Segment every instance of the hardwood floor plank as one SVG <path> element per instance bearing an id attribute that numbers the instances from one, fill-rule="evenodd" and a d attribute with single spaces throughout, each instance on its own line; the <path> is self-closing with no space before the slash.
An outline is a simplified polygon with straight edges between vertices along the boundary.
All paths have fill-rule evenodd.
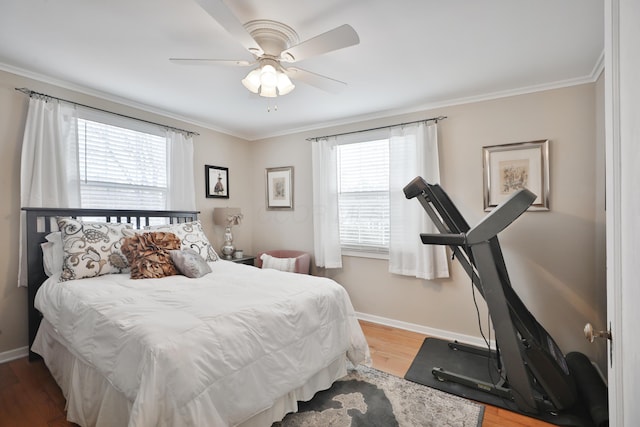
<path id="1" fill-rule="evenodd" d="M 0 420 L 0 426 L 5 427 L 47 426 L 48 420 L 49 408 L 43 404 L 42 399 L 34 398 L 38 393 L 38 391 L 30 388 L 25 383 L 19 382 L 7 388 L 0 391 L 0 411 L 3 415 Z"/>
<path id="2" fill-rule="evenodd" d="M 0 364 L 0 390 L 3 390 L 18 382 L 19 381 L 17 377 L 14 373 L 11 367 L 10 363 Z"/>

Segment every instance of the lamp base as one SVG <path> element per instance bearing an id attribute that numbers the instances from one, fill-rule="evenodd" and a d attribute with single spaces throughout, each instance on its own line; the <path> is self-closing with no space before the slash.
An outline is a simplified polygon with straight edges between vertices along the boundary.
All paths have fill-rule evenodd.
<path id="1" fill-rule="evenodd" d="M 221 248 L 221 252 L 224 259 L 232 259 L 235 249 L 233 245 L 233 237 L 231 233 L 231 227 L 227 226 L 225 229 L 224 239 L 225 239 L 223 244 Z"/>
<path id="2" fill-rule="evenodd" d="M 226 245 L 221 248 L 221 254 L 223 258 L 228 259 L 232 259 L 233 254 L 235 250 L 235 248 L 231 245 L 228 246 Z"/>

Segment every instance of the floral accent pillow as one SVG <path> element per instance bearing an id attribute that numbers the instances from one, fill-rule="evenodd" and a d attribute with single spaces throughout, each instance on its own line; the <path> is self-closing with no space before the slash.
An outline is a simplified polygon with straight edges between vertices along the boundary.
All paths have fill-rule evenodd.
<path id="1" fill-rule="evenodd" d="M 181 241 L 175 234 L 164 232 L 146 232 L 125 238 L 122 249 L 131 267 L 131 279 L 158 278 L 179 274 L 171 258 L 170 251 L 181 248 Z"/>
<path id="2" fill-rule="evenodd" d="M 63 246 L 63 255 L 62 270 L 60 281 L 64 281 L 98 276 L 106 274 L 123 273 L 128 271 L 129 265 L 121 249 L 124 238 L 122 230 L 132 228 L 131 224 L 117 223 L 84 222 L 73 218 L 58 218 L 57 223 L 61 234 Z"/>
<path id="3" fill-rule="evenodd" d="M 212 271 L 211 267 L 207 263 L 200 255 L 199 253 L 192 249 L 188 248 L 180 250 L 174 250 L 170 251 L 171 258 L 179 272 L 183 275 L 190 278 L 198 278 Z"/>
<path id="4" fill-rule="evenodd" d="M 149 226 L 145 227 L 146 230 L 161 231 L 173 233 L 180 239 L 182 244 L 181 249 L 189 248 L 195 250 L 206 262 L 216 261 L 219 259 L 218 255 L 204 233 L 202 226 L 199 220 L 196 221 L 174 224 L 155 226 Z"/>

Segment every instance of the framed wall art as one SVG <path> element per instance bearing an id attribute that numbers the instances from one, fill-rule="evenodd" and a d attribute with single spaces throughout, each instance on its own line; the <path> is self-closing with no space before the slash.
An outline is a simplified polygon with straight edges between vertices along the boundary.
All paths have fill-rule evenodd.
<path id="1" fill-rule="evenodd" d="M 549 139 L 536 141 L 489 146 L 483 147 L 484 187 L 484 211 L 490 211 L 510 196 L 510 194 L 522 188 L 526 188 L 538 196 L 528 210 L 549 210 Z"/>
<path id="2" fill-rule="evenodd" d="M 293 194 L 294 174 L 294 168 L 291 166 L 287 167 L 266 168 L 266 206 L 267 210 L 293 210 L 294 205 Z"/>
<path id="3" fill-rule="evenodd" d="M 229 177 L 228 168 L 224 167 L 205 165 L 206 198 L 229 198 Z"/>

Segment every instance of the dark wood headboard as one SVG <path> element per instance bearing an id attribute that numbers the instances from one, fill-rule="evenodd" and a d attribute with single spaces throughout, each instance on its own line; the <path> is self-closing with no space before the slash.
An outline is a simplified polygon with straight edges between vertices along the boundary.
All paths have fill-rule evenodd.
<path id="1" fill-rule="evenodd" d="M 27 244 L 28 304 L 28 321 L 29 359 L 34 360 L 40 357 L 30 350 L 42 318 L 41 314 L 34 306 L 35 295 L 42 284 L 47 278 L 44 271 L 42 250 L 40 244 L 46 241 L 45 236 L 53 231 L 57 231 L 57 217 L 89 218 L 93 221 L 100 221 L 118 223 L 131 223 L 137 228 L 142 228 L 150 224 L 154 220 L 160 219 L 165 222 L 174 223 L 188 222 L 198 219 L 198 211 L 158 211 L 136 210 L 96 209 L 47 208 L 22 208 L 26 213 Z"/>

